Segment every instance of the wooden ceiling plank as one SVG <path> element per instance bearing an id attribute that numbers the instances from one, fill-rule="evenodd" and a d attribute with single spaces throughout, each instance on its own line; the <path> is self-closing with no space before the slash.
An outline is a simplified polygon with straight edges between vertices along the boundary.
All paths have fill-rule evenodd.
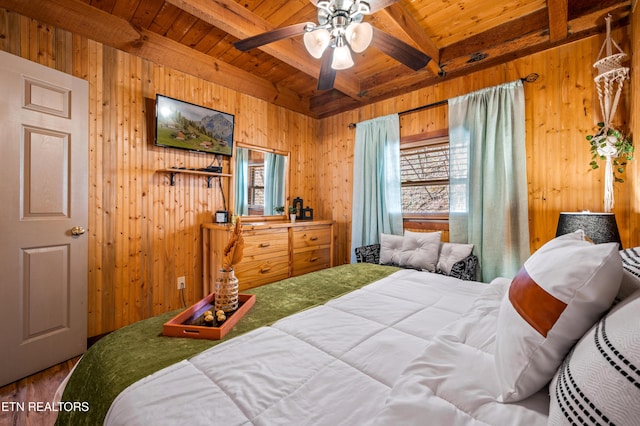
<path id="1" fill-rule="evenodd" d="M 565 39 L 568 35 L 568 0 L 548 0 L 547 4 L 549 19 L 549 37 L 551 42 L 556 42 Z"/>
<path id="2" fill-rule="evenodd" d="M 308 102 L 286 88 L 281 88 L 271 82 L 192 49 L 182 44 L 145 29 L 134 29 L 127 21 L 91 6 L 79 0 L 31 0 L 27 2 L 19 0 L 0 0 L 1 7 L 85 37 L 151 61 L 255 97 L 297 112 L 313 116 L 308 107 Z"/>
<path id="3" fill-rule="evenodd" d="M 269 22 L 232 0 L 167 0 L 167 2 L 221 29 L 240 40 L 274 29 Z M 302 44 L 292 39 L 286 39 L 275 43 L 262 46 L 261 50 L 312 77 L 318 78 L 320 71 L 320 63 L 314 60 L 310 60 L 310 56 Z M 357 98 L 360 91 L 359 82 L 346 72 L 340 72 L 336 79 L 335 88 L 353 98 Z"/>
<path id="4" fill-rule="evenodd" d="M 440 52 L 438 47 L 420 25 L 403 5 L 400 1 L 392 4 L 376 13 L 383 15 L 395 21 L 410 39 L 413 40 L 422 51 L 432 58 L 427 68 L 436 75 L 439 75 L 442 71 L 439 65 L 440 61 Z"/>

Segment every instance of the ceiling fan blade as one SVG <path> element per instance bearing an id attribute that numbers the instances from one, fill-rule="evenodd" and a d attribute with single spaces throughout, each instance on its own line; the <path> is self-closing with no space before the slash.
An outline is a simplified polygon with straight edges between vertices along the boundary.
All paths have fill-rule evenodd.
<path id="1" fill-rule="evenodd" d="M 327 48 L 323 54 L 322 59 L 320 72 L 317 89 L 320 90 L 328 90 L 333 88 L 335 80 L 336 75 L 336 71 L 331 66 L 333 60 L 334 48 Z"/>
<path id="2" fill-rule="evenodd" d="M 287 38 L 293 37 L 299 35 L 304 34 L 307 23 L 300 23 L 276 29 L 263 33 L 235 42 L 234 45 L 238 50 L 245 51 Z"/>
<path id="3" fill-rule="evenodd" d="M 371 45 L 374 46 L 389 56 L 393 58 L 416 71 L 426 66 L 431 59 L 431 57 L 410 45 L 380 30 L 374 28 L 374 33 Z"/>

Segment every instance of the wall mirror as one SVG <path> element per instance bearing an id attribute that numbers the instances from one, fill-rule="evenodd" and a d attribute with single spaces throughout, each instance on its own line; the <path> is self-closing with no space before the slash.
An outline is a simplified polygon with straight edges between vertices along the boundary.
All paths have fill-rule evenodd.
<path id="1" fill-rule="evenodd" d="M 278 207 L 286 207 L 287 193 L 289 153 L 246 145 L 238 143 L 236 147 L 234 169 L 234 214 L 242 216 L 281 216 L 283 211 L 278 211 Z"/>

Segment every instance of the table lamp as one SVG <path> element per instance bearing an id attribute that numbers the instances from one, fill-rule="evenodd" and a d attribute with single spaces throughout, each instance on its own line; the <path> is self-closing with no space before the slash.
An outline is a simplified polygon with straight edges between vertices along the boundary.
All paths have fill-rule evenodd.
<path id="1" fill-rule="evenodd" d="M 556 237 L 582 229 L 589 238 L 596 244 L 611 242 L 617 242 L 619 245 L 619 249 L 623 249 L 614 213 L 592 213 L 587 211 L 585 212 L 561 212 L 559 219 L 556 233 Z"/>

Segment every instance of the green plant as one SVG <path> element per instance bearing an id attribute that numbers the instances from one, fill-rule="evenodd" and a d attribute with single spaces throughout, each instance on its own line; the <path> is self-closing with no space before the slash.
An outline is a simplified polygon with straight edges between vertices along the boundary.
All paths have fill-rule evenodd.
<path id="1" fill-rule="evenodd" d="M 274 208 L 274 212 L 279 214 L 283 214 L 284 212 L 284 206 L 277 206 L 275 207 Z"/>
<path id="2" fill-rule="evenodd" d="M 589 135 L 585 137 L 590 142 L 590 151 L 592 155 L 592 159 L 590 165 L 592 169 L 599 169 L 598 160 L 605 160 L 608 153 L 612 154 L 613 173 L 615 182 L 625 182 L 620 176 L 624 173 L 627 162 L 633 160 L 634 147 L 631 138 L 615 128 L 606 127 L 603 121 L 598 124 L 598 132 L 594 135 Z"/>
<path id="3" fill-rule="evenodd" d="M 297 214 L 298 212 L 298 208 L 294 206 L 289 206 L 288 209 L 289 213 L 292 214 Z"/>

